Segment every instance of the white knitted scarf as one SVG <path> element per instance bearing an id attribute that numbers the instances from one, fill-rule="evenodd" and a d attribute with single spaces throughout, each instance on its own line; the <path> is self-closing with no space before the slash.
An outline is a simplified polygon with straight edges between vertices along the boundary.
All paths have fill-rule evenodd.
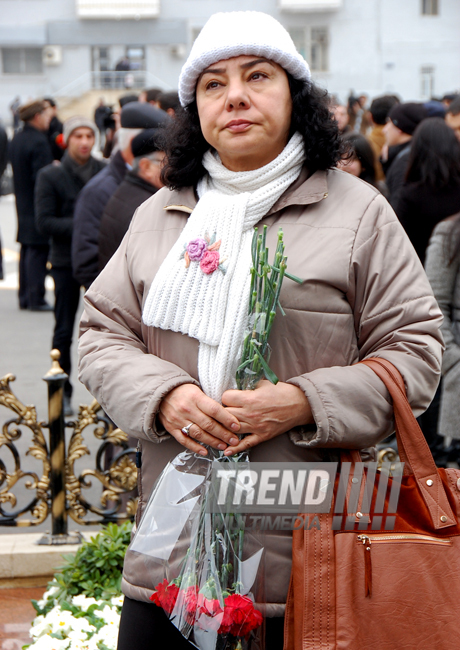
<path id="1" fill-rule="evenodd" d="M 252 171 L 233 172 L 224 167 L 217 155 L 209 151 L 204 155 L 203 164 L 208 173 L 199 183 L 197 188 L 199 200 L 185 227 L 163 262 L 152 282 L 143 311 L 143 320 L 146 325 L 183 333 L 199 340 L 198 372 L 202 390 L 213 399 L 220 401 L 224 391 L 235 386 L 235 374 L 245 329 L 247 325 L 250 286 L 251 246 L 254 226 L 263 218 L 281 195 L 299 176 L 305 156 L 302 136 L 296 132 L 279 156 L 264 167 Z"/>

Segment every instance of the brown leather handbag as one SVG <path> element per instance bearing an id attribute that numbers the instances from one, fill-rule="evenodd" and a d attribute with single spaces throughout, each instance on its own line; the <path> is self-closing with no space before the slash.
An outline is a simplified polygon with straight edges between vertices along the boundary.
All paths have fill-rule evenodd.
<path id="1" fill-rule="evenodd" d="M 428 650 L 432 648 L 460 650 L 460 470 L 438 469 L 409 405 L 401 375 L 391 363 L 382 359 L 372 358 L 362 362 L 374 371 L 386 385 L 393 400 L 398 451 L 405 470 L 399 477 L 382 472 L 370 480 L 375 467 L 369 463 L 364 470 L 358 452 L 345 452 L 342 457 L 342 473 L 335 486 L 334 499 L 353 506 L 351 511 L 345 506 L 345 515 L 324 514 L 320 516 L 321 529 L 293 531 L 293 556 L 291 581 L 286 610 L 284 650 Z M 399 500 L 395 513 L 391 502 L 395 481 L 400 485 Z M 358 499 L 353 499 L 353 491 L 359 482 Z M 385 490 L 378 481 L 388 481 Z M 353 480 L 361 472 L 359 481 Z"/>

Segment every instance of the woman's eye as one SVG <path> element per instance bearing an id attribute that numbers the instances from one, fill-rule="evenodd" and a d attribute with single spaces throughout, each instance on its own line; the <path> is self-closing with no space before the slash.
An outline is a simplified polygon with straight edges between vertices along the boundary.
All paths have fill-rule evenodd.
<path id="1" fill-rule="evenodd" d="M 256 72 L 251 75 L 251 79 L 257 80 L 262 78 L 266 78 L 264 77 L 268 76 L 261 72 Z"/>
<path id="2" fill-rule="evenodd" d="M 206 89 L 208 90 L 210 89 L 214 89 L 218 87 L 219 87 L 220 84 L 216 81 L 211 81 L 206 85 Z"/>

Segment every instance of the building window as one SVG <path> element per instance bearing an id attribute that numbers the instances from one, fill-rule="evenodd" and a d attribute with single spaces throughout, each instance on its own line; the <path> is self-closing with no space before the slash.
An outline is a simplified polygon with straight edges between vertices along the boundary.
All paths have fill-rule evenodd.
<path id="1" fill-rule="evenodd" d="M 145 50 L 144 46 L 126 46 L 126 55 L 130 62 L 130 70 L 145 70 Z"/>
<path id="2" fill-rule="evenodd" d="M 298 51 L 307 61 L 310 67 L 313 72 L 323 72 L 328 71 L 329 67 L 328 54 L 329 46 L 328 29 L 325 27 L 314 27 L 310 28 L 291 28 L 288 30 Z"/>
<path id="3" fill-rule="evenodd" d="M 96 72 L 108 71 L 112 70 L 112 66 L 110 52 L 110 48 L 105 46 L 92 46 L 92 70 Z"/>
<path id="4" fill-rule="evenodd" d="M 328 71 L 328 33 L 327 28 L 311 28 L 310 51 L 310 59 L 309 61 L 312 71 Z"/>
<path id="5" fill-rule="evenodd" d="M 428 15 L 432 16 L 435 15 L 439 15 L 439 0 L 421 0 L 421 9 L 422 15 Z"/>
<path id="6" fill-rule="evenodd" d="M 430 66 L 425 66 L 421 68 L 421 96 L 422 100 L 427 100 L 431 99 L 434 95 L 435 74 L 434 67 Z"/>
<path id="7" fill-rule="evenodd" d="M 2 69 L 4 74 L 42 74 L 43 70 L 42 48 L 2 48 Z"/>

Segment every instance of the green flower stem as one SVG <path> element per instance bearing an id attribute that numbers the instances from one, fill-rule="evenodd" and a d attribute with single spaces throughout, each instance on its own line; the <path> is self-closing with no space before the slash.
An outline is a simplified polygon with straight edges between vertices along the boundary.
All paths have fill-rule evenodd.
<path id="1" fill-rule="evenodd" d="M 264 377 L 272 381 L 277 380 L 276 376 L 272 371 L 268 371 L 268 359 L 270 350 L 268 342 L 278 307 L 283 315 L 285 314 L 280 303 L 280 294 L 284 278 L 288 277 L 295 282 L 302 282 L 301 278 L 287 274 L 287 259 L 284 253 L 283 231 L 279 230 L 273 265 L 268 262 L 269 252 L 266 244 L 267 226 L 264 226 L 261 233 L 255 228 L 251 247 L 252 255 L 250 298 L 248 309 L 248 328 L 243 341 L 241 360 L 236 373 L 237 385 L 238 389 L 254 389 L 259 381 Z"/>

